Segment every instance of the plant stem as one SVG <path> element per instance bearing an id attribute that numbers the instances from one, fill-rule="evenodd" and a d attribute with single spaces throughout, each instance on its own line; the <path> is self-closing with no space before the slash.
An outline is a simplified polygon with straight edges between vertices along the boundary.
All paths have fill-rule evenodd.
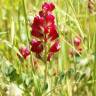
<path id="1" fill-rule="evenodd" d="M 95 83 L 96 75 L 96 70 L 95 72 L 96 68 L 96 32 L 94 33 L 95 37 L 95 42 L 94 46 L 95 50 L 94 48 L 95 55 L 94 60 L 95 58 L 93 68 L 93 80 L 94 82 L 93 85 L 94 83 L 93 88 L 93 96 L 96 96 L 96 91 L 95 93 L 96 89 L 96 81 Z M 96 19 L 96 18 L 95 17 L 95 19 Z M 96 25 L 96 24 L 95 23 L 95 25 Z"/>
<path id="2" fill-rule="evenodd" d="M 45 55 L 44 53 L 45 59 L 44 58 L 45 68 L 45 72 L 44 70 L 45 74 L 44 85 L 46 84 L 47 76 L 47 66 L 48 68 L 47 61 L 47 50 L 46 41 L 44 42 L 45 46 L 44 45 L 45 49 Z M 45 37 L 46 39 L 46 34 Z"/>

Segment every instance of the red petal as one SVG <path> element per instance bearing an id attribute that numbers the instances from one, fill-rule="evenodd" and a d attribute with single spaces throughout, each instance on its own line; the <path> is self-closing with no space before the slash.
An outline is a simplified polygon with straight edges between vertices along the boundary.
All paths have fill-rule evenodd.
<path id="1" fill-rule="evenodd" d="M 50 11 L 53 11 L 55 9 L 55 5 L 52 3 L 50 3 Z"/>
<path id="2" fill-rule="evenodd" d="M 49 3 L 46 2 L 42 5 L 42 9 L 45 11 L 49 11 L 50 10 L 50 6 Z"/>
<path id="3" fill-rule="evenodd" d="M 81 43 L 81 41 L 80 37 L 75 37 L 74 41 L 74 45 L 78 47 Z"/>
<path id="4" fill-rule="evenodd" d="M 50 60 L 54 53 L 52 53 L 52 52 L 48 54 L 47 61 L 51 61 Z"/>
<path id="5" fill-rule="evenodd" d="M 47 3 L 46 1 L 42 6 L 42 8 L 45 12 L 49 11 L 53 11 L 55 7 L 56 6 L 52 3 Z"/>
<path id="6" fill-rule="evenodd" d="M 46 22 L 54 22 L 55 17 L 53 16 L 55 15 L 49 14 L 46 16 Z"/>
<path id="7" fill-rule="evenodd" d="M 40 32 L 32 30 L 31 34 L 36 37 L 38 38 L 42 38 L 43 36 L 42 32 Z"/>
<path id="8" fill-rule="evenodd" d="M 58 41 L 57 41 L 51 46 L 50 51 L 50 52 L 54 52 L 52 53 L 56 52 L 60 50 L 60 46 Z"/>
<path id="9" fill-rule="evenodd" d="M 43 46 L 41 41 L 38 41 L 34 39 L 31 41 L 31 47 L 32 45 L 31 51 L 32 51 L 38 54 L 42 52 L 43 50 Z"/>
<path id="10" fill-rule="evenodd" d="M 58 34 L 56 30 L 56 26 L 54 25 L 53 24 L 50 28 L 49 38 L 50 36 L 51 40 L 56 40 L 54 39 L 58 38 Z"/>
<path id="11" fill-rule="evenodd" d="M 22 48 L 22 46 L 19 50 L 21 54 L 24 58 L 24 59 L 28 59 L 26 58 L 30 55 L 30 51 L 26 48 Z"/>
<path id="12" fill-rule="evenodd" d="M 49 28 L 53 23 L 54 25 L 54 21 L 55 17 L 51 14 L 46 15 L 46 19 L 45 17 L 47 25 Z"/>
<path id="13" fill-rule="evenodd" d="M 45 15 L 43 11 L 39 11 L 39 15 L 42 17 L 45 17 Z"/>
<path id="14" fill-rule="evenodd" d="M 37 25 L 41 25 L 41 27 L 44 23 L 44 18 L 39 16 L 37 16 L 34 18 L 34 22 L 32 23 L 35 23 Z"/>
<path id="15" fill-rule="evenodd" d="M 42 29 L 40 28 L 41 27 L 33 23 L 32 25 L 32 29 L 31 34 L 34 36 L 38 38 L 42 38 L 43 36 Z"/>
<path id="16" fill-rule="evenodd" d="M 48 27 L 44 27 L 44 32 L 46 35 L 49 31 L 48 32 Z"/>

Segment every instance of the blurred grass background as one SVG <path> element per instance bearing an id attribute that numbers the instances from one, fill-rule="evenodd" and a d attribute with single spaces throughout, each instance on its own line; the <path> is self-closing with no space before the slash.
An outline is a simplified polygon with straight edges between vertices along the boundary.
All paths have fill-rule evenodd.
<path id="1" fill-rule="evenodd" d="M 88 7 L 88 4 L 89 0 L 0 0 L 0 61 L 1 65 L 0 65 L 0 69 L 2 68 L 1 66 L 3 64 L 3 66 L 10 62 L 15 68 L 17 70 L 19 70 L 20 63 L 17 56 L 18 48 L 22 45 L 29 45 L 28 41 L 32 39 L 32 38 L 30 34 L 30 28 L 29 23 L 30 25 L 30 20 L 32 21 L 34 17 L 38 13 L 41 8 L 43 2 L 53 2 L 56 6 L 56 10 L 55 8 L 54 14 L 56 17 L 56 23 L 58 28 L 59 36 L 61 47 L 59 54 L 57 53 L 53 60 L 50 62 L 49 67 L 49 73 L 55 72 L 54 71 L 54 70 L 59 72 L 61 80 L 62 78 L 65 79 L 61 82 L 63 82 L 62 87 L 59 83 L 60 87 L 55 90 L 50 96 L 96 96 L 96 91 L 95 93 L 96 87 L 95 81 L 96 75 L 96 69 L 95 71 L 96 65 L 96 58 L 93 61 L 93 57 L 96 57 L 96 7 L 96 1 L 94 0 L 94 5 L 92 2 L 93 11 L 91 14 Z M 70 58 L 69 57 L 68 53 L 70 48 L 76 50 L 74 51 L 78 52 L 74 46 L 73 42 L 74 38 L 79 35 L 80 35 L 82 40 L 82 44 L 81 46 L 83 50 L 82 54 L 78 54 L 81 56 Z M 41 61 L 38 60 L 34 57 L 34 54 L 32 54 L 33 62 L 37 61 L 36 64 L 37 62 L 40 68 L 41 65 L 41 70 L 43 69 L 43 65 Z M 27 64 L 31 65 L 33 63 L 29 60 L 24 62 Z M 67 74 L 68 72 L 72 75 L 68 77 L 63 74 L 63 72 Z M 59 76 L 55 76 L 52 80 L 54 80 L 51 82 L 55 82 L 56 78 Z M 86 76 L 82 77 L 84 72 L 85 73 L 90 77 Z M 55 83 L 49 86 L 53 86 L 54 89 L 56 87 Z M 89 74 L 87 74 L 87 69 L 91 70 Z M 1 79 L 8 82 L 3 76 L 0 76 L 4 79 Z M 78 84 L 78 81 L 81 77 L 83 78 Z M 82 61 L 83 59 L 83 61 L 85 65 L 79 63 Z M 76 77 L 77 76 L 75 79 L 74 74 L 74 70 L 75 72 Z M 86 63 L 86 58 L 88 61 L 86 65 L 85 63 Z M 34 95 L 37 96 L 41 96 L 40 94 L 38 95 Z M 73 84 L 73 82 L 77 82 L 77 83 Z M 1 96 L 7 96 L 5 95 L 0 95 Z M 26 96 L 31 96 L 29 95 L 23 95 Z M 79 78 L 78 76 L 79 73 Z"/>

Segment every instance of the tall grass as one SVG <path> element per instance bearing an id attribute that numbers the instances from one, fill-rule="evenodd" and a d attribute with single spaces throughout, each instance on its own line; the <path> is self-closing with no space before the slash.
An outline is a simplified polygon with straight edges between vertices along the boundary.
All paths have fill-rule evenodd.
<path id="1" fill-rule="evenodd" d="M 88 1 L 91 1 L 89 0 L 13 0 L 15 1 L 9 0 L 0 0 L 0 96 L 6 96 L 6 92 L 7 86 L 11 84 L 9 83 L 14 83 L 23 91 L 23 95 L 21 96 L 96 96 L 96 91 L 95 93 L 96 87 L 96 69 L 95 71 L 96 63 L 96 27 L 95 29 L 96 23 L 96 1 L 94 0 L 93 5 L 92 6 L 94 10 L 88 8 Z M 23 60 L 22 58 L 18 59 L 17 52 L 20 56 L 19 50 L 18 50 L 21 45 L 26 46 L 26 43 L 30 50 L 30 47 L 28 43 L 32 38 L 30 30 L 30 17 L 32 22 L 34 17 L 38 12 L 40 9 L 43 2 L 47 1 L 45 2 L 53 2 L 54 3 L 56 7 L 54 13 L 56 20 L 57 28 L 59 33 L 59 37 L 61 48 L 59 52 L 60 53 L 55 54 L 54 58 L 50 63 L 46 64 L 46 69 L 45 66 L 46 61 L 42 63 L 42 61 L 35 57 L 34 53 L 31 53 L 30 59 L 29 57 L 28 60 Z M 80 54 L 74 45 L 74 39 L 76 36 L 80 36 L 82 42 L 81 43 L 82 52 Z M 70 56 L 69 51 L 70 49 L 75 51 L 74 52 L 79 55 Z M 92 12 L 89 11 L 91 10 Z M 44 82 L 45 79 L 45 84 Z M 46 56 L 45 59 L 46 60 Z"/>

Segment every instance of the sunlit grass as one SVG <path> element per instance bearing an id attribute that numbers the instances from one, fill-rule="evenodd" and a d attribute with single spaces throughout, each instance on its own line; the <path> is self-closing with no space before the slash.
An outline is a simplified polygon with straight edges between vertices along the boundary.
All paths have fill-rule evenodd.
<path id="1" fill-rule="evenodd" d="M 96 87 L 96 69 L 95 71 L 96 63 L 96 10 L 96 0 L 94 0 L 94 6 L 93 4 L 94 10 L 91 14 L 88 8 L 88 0 L 46 0 L 46 1 L 54 3 L 56 7 L 54 12 L 53 12 L 56 18 L 56 23 L 59 34 L 59 38 L 61 47 L 60 52 L 56 53 L 51 62 L 49 62 L 47 68 L 48 66 L 47 72 L 48 78 L 44 85 L 44 80 L 45 76 L 44 73 L 45 67 L 45 63 L 35 57 L 34 53 L 31 53 L 31 56 L 27 59 L 29 60 L 23 60 L 22 58 L 18 59 L 17 53 L 22 57 L 18 50 L 20 46 L 26 46 L 30 49 L 29 43 L 32 39 L 31 33 L 30 30 L 30 24 L 33 20 L 35 15 L 37 15 L 42 5 L 45 1 L 45 0 L 0 0 L 0 96 L 7 96 L 6 94 L 7 90 L 7 86 L 11 84 L 11 83 L 15 83 L 22 91 L 23 96 L 96 96 L 96 91 L 95 93 Z M 81 40 L 81 45 L 82 51 L 83 52 L 79 53 L 77 48 L 74 45 L 74 39 L 76 36 L 80 36 Z M 75 51 L 74 52 L 78 55 L 70 56 L 70 55 L 70 49 Z"/>

